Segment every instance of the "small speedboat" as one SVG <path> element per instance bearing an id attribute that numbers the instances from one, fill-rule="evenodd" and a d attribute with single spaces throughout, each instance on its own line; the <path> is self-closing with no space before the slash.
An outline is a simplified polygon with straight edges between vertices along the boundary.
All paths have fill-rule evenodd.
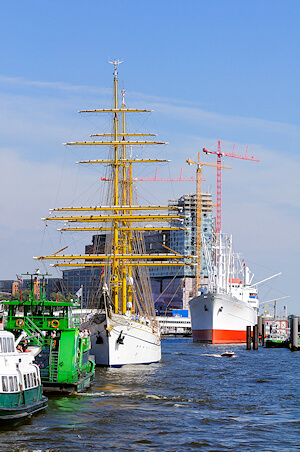
<path id="1" fill-rule="evenodd" d="M 234 357 L 235 355 L 233 351 L 227 351 L 223 353 L 220 355 L 223 357 Z"/>

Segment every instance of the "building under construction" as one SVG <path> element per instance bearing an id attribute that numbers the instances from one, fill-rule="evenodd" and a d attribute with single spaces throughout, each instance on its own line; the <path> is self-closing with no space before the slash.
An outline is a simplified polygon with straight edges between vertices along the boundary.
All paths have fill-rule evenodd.
<path id="1" fill-rule="evenodd" d="M 154 266 L 149 269 L 156 311 L 161 314 L 165 314 L 174 309 L 188 309 L 188 300 L 193 297 L 195 292 L 195 274 L 196 266 L 191 267 L 186 265 L 181 267 L 159 267 Z M 180 222 L 181 230 L 159 231 L 145 233 L 145 237 L 146 249 L 148 253 L 165 252 L 167 248 L 180 254 L 196 255 L 196 213 L 197 203 L 196 194 L 183 195 L 183 196 L 176 200 L 169 200 L 169 206 L 174 206 L 174 210 L 179 207 L 185 218 L 182 224 Z M 205 237 L 208 249 L 211 249 L 215 229 L 212 211 L 212 197 L 211 193 L 202 193 L 201 198 L 201 211 L 202 215 L 201 228 L 202 236 Z M 201 284 L 203 285 L 208 276 L 203 250 L 202 249 L 201 268 Z M 174 222 L 172 226 L 179 226 L 179 222 Z M 196 264 L 196 258 L 193 263 Z"/>

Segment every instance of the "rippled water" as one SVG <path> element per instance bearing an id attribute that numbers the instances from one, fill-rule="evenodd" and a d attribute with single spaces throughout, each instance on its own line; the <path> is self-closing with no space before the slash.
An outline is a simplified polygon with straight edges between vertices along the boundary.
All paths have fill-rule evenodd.
<path id="1" fill-rule="evenodd" d="M 103 451 L 107 450 L 126 451 L 200 451 L 300 451 L 300 423 L 299 390 L 300 352 L 291 352 L 287 349 L 264 349 L 260 347 L 258 351 L 246 351 L 244 345 L 232 346 L 237 358 L 226 358 L 219 356 L 227 347 L 195 344 L 190 339 L 168 338 L 162 342 L 162 361 L 158 364 L 143 366 L 128 366 L 118 369 L 97 369 L 96 380 L 92 388 L 84 394 L 70 397 L 51 397 L 47 410 L 18 426 L 0 430 L 0 451 Z"/>

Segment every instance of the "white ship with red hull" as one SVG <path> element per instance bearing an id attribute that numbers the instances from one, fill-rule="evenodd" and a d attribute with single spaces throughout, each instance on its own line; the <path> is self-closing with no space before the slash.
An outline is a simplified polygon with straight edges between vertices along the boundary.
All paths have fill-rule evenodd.
<path id="1" fill-rule="evenodd" d="M 247 304 L 227 294 L 208 293 L 198 296 L 190 301 L 190 307 L 192 322 L 192 329 L 193 341 L 207 343 L 218 344 L 246 342 L 246 327 L 249 325 L 254 326 L 257 322 L 257 312 L 253 308 L 252 304 Z"/>
<path id="2" fill-rule="evenodd" d="M 219 245 L 216 254 L 217 265 L 214 266 L 208 265 L 209 281 L 208 287 L 200 289 L 200 294 L 189 302 L 190 307 L 193 341 L 198 342 L 217 344 L 234 343 L 246 342 L 246 326 L 253 326 L 257 323 L 257 319 L 259 304 L 256 286 L 251 284 L 253 278 L 250 274 L 249 270 L 240 260 L 238 256 L 233 254 L 232 247 L 232 237 L 220 234 L 218 240 Z"/>

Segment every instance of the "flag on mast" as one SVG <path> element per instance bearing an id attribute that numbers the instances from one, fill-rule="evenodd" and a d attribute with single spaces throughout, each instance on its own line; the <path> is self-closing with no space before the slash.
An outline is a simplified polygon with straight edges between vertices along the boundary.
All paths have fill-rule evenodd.
<path id="1" fill-rule="evenodd" d="M 99 279 L 99 284 L 100 284 L 104 276 L 104 267 L 102 267 L 101 272 L 100 281 Z"/>
<path id="2" fill-rule="evenodd" d="M 76 292 L 76 296 L 79 298 L 83 297 L 82 296 L 82 291 L 83 293 L 82 288 L 81 286 L 80 289 Z"/>

